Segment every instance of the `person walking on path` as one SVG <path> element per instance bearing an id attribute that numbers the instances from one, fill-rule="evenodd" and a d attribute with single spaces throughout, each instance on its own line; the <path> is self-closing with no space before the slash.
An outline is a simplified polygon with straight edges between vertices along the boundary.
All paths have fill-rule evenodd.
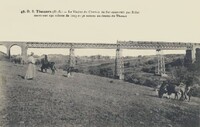
<path id="1" fill-rule="evenodd" d="M 31 54 L 27 61 L 28 61 L 28 67 L 25 77 L 25 79 L 29 80 L 33 80 L 34 79 L 36 75 L 35 64 L 35 60 L 33 56 L 34 54 L 32 51 Z"/>

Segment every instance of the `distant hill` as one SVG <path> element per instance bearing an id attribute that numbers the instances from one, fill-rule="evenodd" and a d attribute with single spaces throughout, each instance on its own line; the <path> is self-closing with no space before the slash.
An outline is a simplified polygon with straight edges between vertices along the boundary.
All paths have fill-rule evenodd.
<path id="1" fill-rule="evenodd" d="M 6 58 L 7 54 L 3 52 L 0 51 L 0 60 L 4 60 L 2 61 L 8 60 Z"/>
<path id="2" fill-rule="evenodd" d="M 6 56 L 7 54 L 3 52 L 0 51 L 0 56 Z"/>

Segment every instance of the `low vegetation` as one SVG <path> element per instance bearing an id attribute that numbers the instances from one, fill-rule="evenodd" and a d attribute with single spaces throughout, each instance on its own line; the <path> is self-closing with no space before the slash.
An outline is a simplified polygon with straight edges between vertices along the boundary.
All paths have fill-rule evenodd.
<path id="1" fill-rule="evenodd" d="M 35 126 L 44 127 L 42 126 L 55 127 L 59 126 L 68 127 L 147 127 L 199 127 L 199 112 L 200 98 L 192 97 L 190 102 L 174 100 L 174 99 L 159 98 L 156 92 L 152 88 L 121 81 L 114 79 L 92 75 L 88 75 L 80 73 L 73 73 L 72 77 L 68 78 L 64 76 L 66 72 L 61 69 L 58 70 L 55 75 L 51 75 L 51 71 L 44 73 L 37 71 L 37 77 L 32 81 L 23 79 L 27 68 L 27 65 L 13 63 L 5 61 L 0 61 L 0 106 L 0 126 L 6 127 L 25 126 L 30 127 Z"/>
<path id="2" fill-rule="evenodd" d="M 136 84 L 155 88 L 159 86 L 162 83 L 163 79 L 159 76 L 155 75 L 155 74 L 157 67 L 157 57 L 155 56 L 139 56 L 137 57 L 124 57 L 124 70 L 125 81 Z M 200 82 L 198 77 L 200 77 L 200 66 L 199 61 L 196 62 L 191 65 L 184 65 L 184 55 L 165 55 L 166 68 L 166 72 L 169 77 L 171 77 L 170 80 L 175 80 L 172 82 L 176 82 L 176 84 L 183 82 L 188 84 L 186 81 L 192 77 L 196 77 L 192 79 L 193 91 L 192 95 L 200 97 L 200 88 L 199 86 Z M 96 75 L 104 77 L 115 78 L 114 73 L 115 75 L 115 63 L 114 65 L 115 60 L 111 57 L 105 56 L 95 55 L 97 56 L 92 56 L 88 57 L 86 56 L 80 57 L 76 57 L 75 66 L 74 71 L 77 72 L 88 74 Z M 57 55 L 49 55 L 49 60 L 56 63 L 56 67 L 59 69 L 67 70 L 69 66 L 69 56 Z M 38 66 L 41 66 L 41 59 L 45 57 L 43 56 L 35 56 L 37 63 Z M 14 55 L 11 61 L 20 61 L 20 57 Z"/>

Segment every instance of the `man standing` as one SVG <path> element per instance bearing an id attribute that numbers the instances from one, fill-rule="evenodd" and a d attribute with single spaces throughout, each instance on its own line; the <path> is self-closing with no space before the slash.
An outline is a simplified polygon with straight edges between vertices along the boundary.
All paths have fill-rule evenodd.
<path id="1" fill-rule="evenodd" d="M 42 65 L 41 69 L 42 73 L 44 68 L 46 73 L 47 73 L 47 68 L 49 67 L 49 63 L 47 55 L 46 54 L 44 59 L 42 59 Z"/>
<path id="2" fill-rule="evenodd" d="M 44 57 L 45 72 L 47 73 L 47 70 L 49 62 L 46 54 Z"/>

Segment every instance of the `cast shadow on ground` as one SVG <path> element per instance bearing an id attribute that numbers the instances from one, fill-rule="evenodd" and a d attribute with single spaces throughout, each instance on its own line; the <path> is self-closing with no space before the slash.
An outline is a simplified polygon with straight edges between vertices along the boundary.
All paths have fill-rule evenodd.
<path id="1" fill-rule="evenodd" d="M 43 72 L 39 69 L 36 71 L 41 72 Z"/>
<path id="2" fill-rule="evenodd" d="M 25 76 L 19 75 L 17 75 L 23 79 L 25 78 Z"/>
<path id="3" fill-rule="evenodd" d="M 158 95 L 145 94 L 142 95 L 149 97 L 159 98 Z"/>
<path id="4" fill-rule="evenodd" d="M 47 73 L 49 72 L 42 71 L 39 69 L 36 71 L 43 73 Z"/>

